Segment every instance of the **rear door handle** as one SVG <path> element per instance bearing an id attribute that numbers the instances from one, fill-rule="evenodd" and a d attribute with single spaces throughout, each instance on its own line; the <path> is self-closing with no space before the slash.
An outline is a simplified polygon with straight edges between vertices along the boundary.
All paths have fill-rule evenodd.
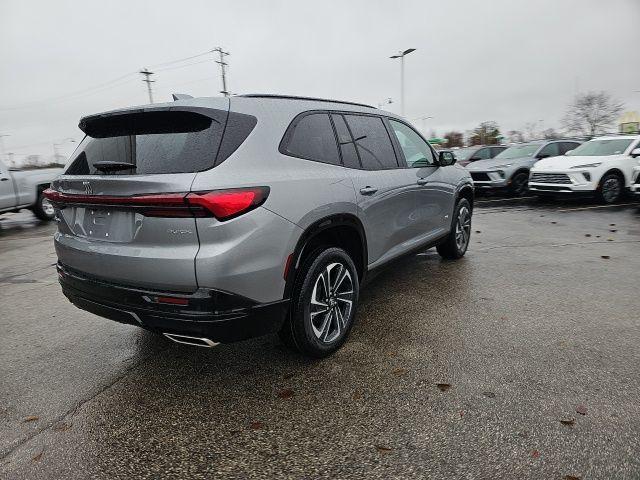
<path id="1" fill-rule="evenodd" d="M 417 180 L 417 184 L 420 185 L 424 185 L 428 183 L 428 180 L 425 178 L 420 178 Z"/>
<path id="2" fill-rule="evenodd" d="M 2 177 L 4 178 L 0 178 L 0 181 L 7 181 L 10 179 L 6 177 Z"/>
<path id="3" fill-rule="evenodd" d="M 375 194 L 378 190 L 377 188 L 369 186 L 365 187 L 360 189 L 360 193 L 363 195 L 371 195 Z"/>

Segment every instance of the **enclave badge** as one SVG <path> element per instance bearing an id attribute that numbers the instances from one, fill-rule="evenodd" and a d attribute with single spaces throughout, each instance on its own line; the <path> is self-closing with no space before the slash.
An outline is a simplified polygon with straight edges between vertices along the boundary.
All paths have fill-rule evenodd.
<path id="1" fill-rule="evenodd" d="M 86 181 L 83 181 L 82 183 L 84 187 L 85 193 L 89 195 L 93 194 L 93 191 L 90 182 Z"/>

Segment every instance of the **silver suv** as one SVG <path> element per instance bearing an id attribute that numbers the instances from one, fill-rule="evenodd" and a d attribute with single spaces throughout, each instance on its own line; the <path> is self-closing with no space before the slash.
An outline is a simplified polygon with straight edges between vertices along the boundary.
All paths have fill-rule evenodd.
<path id="1" fill-rule="evenodd" d="M 404 119 L 366 105 L 309 98 L 257 95 L 226 98 L 197 98 L 85 116 L 78 125 L 87 135 L 46 195 L 55 208 L 59 228 L 55 236 L 59 278 L 64 294 L 78 307 L 104 317 L 161 333 L 178 342 L 206 347 L 278 331 L 287 344 L 310 356 L 322 357 L 336 350 L 345 340 L 354 322 L 360 288 L 367 273 L 405 254 L 436 245 L 441 256 L 451 259 L 463 257 L 469 243 L 473 197 L 472 179 L 448 151 L 438 156 L 424 138 Z"/>

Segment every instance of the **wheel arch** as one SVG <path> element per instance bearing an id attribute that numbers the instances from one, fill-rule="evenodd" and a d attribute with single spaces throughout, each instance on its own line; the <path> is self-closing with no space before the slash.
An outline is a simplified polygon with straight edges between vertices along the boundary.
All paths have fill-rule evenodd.
<path id="1" fill-rule="evenodd" d="M 623 186 L 621 187 L 625 188 L 627 183 L 627 179 L 622 170 L 617 167 L 611 167 L 606 171 L 604 172 L 598 181 L 598 187 L 599 189 L 602 183 L 602 179 L 609 174 L 615 174 L 621 178 L 623 182 Z"/>
<path id="2" fill-rule="evenodd" d="M 299 239 L 288 263 L 289 266 L 286 273 L 284 298 L 290 298 L 295 280 L 301 264 L 305 257 L 320 245 L 335 246 L 343 248 L 351 255 L 357 269 L 360 282 L 365 278 L 368 262 L 367 242 L 363 225 L 356 215 L 349 214 L 335 214 L 323 218 L 315 222 L 305 229 Z"/>

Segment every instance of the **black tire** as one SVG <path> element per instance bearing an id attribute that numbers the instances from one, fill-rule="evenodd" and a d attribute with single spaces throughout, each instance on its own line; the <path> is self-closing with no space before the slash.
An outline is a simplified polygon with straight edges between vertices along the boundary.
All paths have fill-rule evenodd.
<path id="1" fill-rule="evenodd" d="M 462 197 L 457 203 L 454 212 L 451 230 L 446 239 L 436 247 L 440 256 L 446 259 L 458 259 L 464 256 L 468 247 L 470 242 L 472 209 L 468 200 Z M 461 239 L 460 235 L 465 235 L 464 241 L 460 241 Z"/>
<path id="2" fill-rule="evenodd" d="M 622 198 L 624 190 L 624 180 L 617 173 L 608 173 L 603 176 L 599 184 L 597 191 L 597 195 L 598 199 L 601 203 L 608 204 L 616 203 Z"/>
<path id="3" fill-rule="evenodd" d="M 32 208 L 34 215 L 39 219 L 45 221 L 50 221 L 54 219 L 55 215 L 53 208 L 43 194 L 43 190 L 38 190 L 38 196 L 36 202 Z"/>
<path id="4" fill-rule="evenodd" d="M 279 335 L 285 344 L 308 356 L 319 358 L 325 357 L 336 351 L 346 340 L 355 320 L 359 294 L 359 282 L 356 268 L 352 259 L 343 249 L 334 247 L 324 247 L 316 250 L 306 258 L 296 276 L 289 315 Z M 312 300 L 319 301 L 327 290 L 322 290 L 328 274 L 328 284 L 337 284 L 344 271 L 348 272 L 337 287 L 338 294 L 327 294 L 326 310 L 318 303 L 312 304 Z M 348 295 L 344 292 L 353 292 Z"/>
<path id="5" fill-rule="evenodd" d="M 528 191 L 528 182 L 529 176 L 528 172 L 520 171 L 515 174 L 512 178 L 509 187 L 509 193 L 511 196 L 518 197 L 524 196 Z"/>

